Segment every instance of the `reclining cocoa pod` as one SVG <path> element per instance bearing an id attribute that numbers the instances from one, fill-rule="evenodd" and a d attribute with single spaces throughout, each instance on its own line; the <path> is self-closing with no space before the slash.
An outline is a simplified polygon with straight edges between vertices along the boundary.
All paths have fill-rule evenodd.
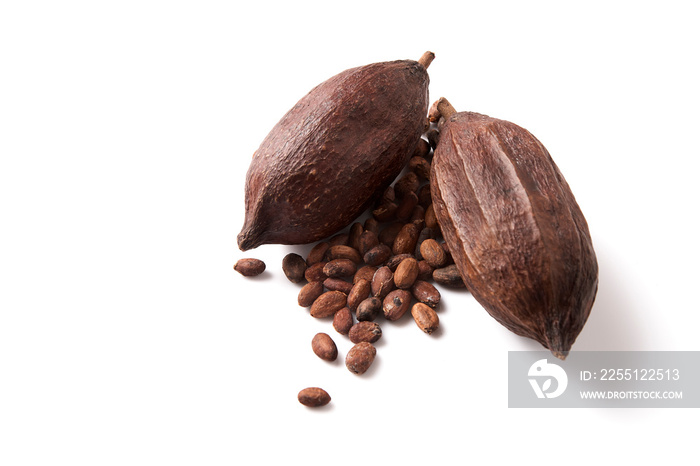
<path id="1" fill-rule="evenodd" d="M 445 239 L 467 287 L 479 303 L 500 323 L 515 333 L 538 341 L 560 359 L 565 358 L 588 318 L 597 292 L 598 266 L 587 223 L 567 183 L 545 147 L 529 132 L 513 123 L 470 112 L 457 112 L 444 98 L 437 105 L 444 120 L 432 163 L 431 188 L 434 210 Z"/>
<path id="2" fill-rule="evenodd" d="M 246 177 L 245 195 L 245 222 L 237 239 L 240 250 L 248 250 L 263 244 L 305 244 L 330 236 L 349 224 L 372 204 L 401 172 L 419 141 L 427 121 L 429 79 L 427 69 L 435 55 L 427 51 L 418 61 L 406 60 L 376 63 L 347 70 L 318 85 L 297 103 L 277 124 L 266 137 L 254 155 Z"/>

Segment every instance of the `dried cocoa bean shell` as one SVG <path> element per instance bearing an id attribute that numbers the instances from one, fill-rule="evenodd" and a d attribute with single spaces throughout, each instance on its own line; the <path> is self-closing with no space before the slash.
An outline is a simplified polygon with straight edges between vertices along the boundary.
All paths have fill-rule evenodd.
<path id="1" fill-rule="evenodd" d="M 494 318 L 514 333 L 536 340 L 558 357 L 564 359 L 589 316 L 597 290 L 598 267 L 587 223 L 567 183 L 545 147 L 529 132 L 513 123 L 470 112 L 446 112 L 440 109 L 445 120 L 435 152 L 431 176 L 433 206 L 444 237 L 467 288 Z"/>
<path id="2" fill-rule="evenodd" d="M 310 313 L 312 317 L 321 318 L 332 316 L 346 305 L 346 294 L 339 291 L 327 291 L 319 296 L 313 303 L 311 306 Z"/>
<path id="3" fill-rule="evenodd" d="M 239 248 L 244 251 L 266 243 L 286 244 L 306 244 L 328 237 L 348 225 L 373 203 L 399 174 L 414 151 L 423 132 L 428 105 L 428 76 L 426 68 L 434 56 L 428 52 L 418 61 L 406 60 L 371 64 L 347 70 L 318 85 L 297 103 L 274 127 L 254 154 L 246 176 L 245 197 L 246 214 L 243 227 L 238 237 Z"/>
<path id="4" fill-rule="evenodd" d="M 346 356 L 346 366 L 350 372 L 359 375 L 364 374 L 370 367 L 376 356 L 376 348 L 371 343 L 365 342 L 361 342 L 354 345 L 348 352 Z"/>
<path id="5" fill-rule="evenodd" d="M 424 280 L 416 280 L 411 288 L 411 293 L 416 300 L 433 308 L 437 307 L 438 303 L 440 302 L 441 296 L 438 290 L 430 283 Z"/>
<path id="6" fill-rule="evenodd" d="M 303 286 L 299 292 L 298 297 L 298 302 L 299 306 L 306 307 L 310 307 L 317 298 L 323 293 L 324 287 L 323 283 L 319 281 L 314 281 L 307 284 Z"/>
<path id="7" fill-rule="evenodd" d="M 465 284 L 459 271 L 456 265 L 453 264 L 449 266 L 433 270 L 432 277 L 435 282 L 441 285 L 453 288 L 465 288 Z"/>
<path id="8" fill-rule="evenodd" d="M 337 278 L 346 277 L 354 275 L 357 270 L 357 267 L 355 263 L 349 259 L 335 259 L 326 263 L 323 268 L 323 272 L 327 277 L 332 278 Z"/>
<path id="9" fill-rule="evenodd" d="M 347 306 L 351 311 L 355 311 L 361 302 L 369 297 L 371 290 L 371 282 L 365 279 L 361 279 L 354 284 L 348 294 L 347 299 Z"/>
<path id="10" fill-rule="evenodd" d="M 333 320 L 333 326 L 335 330 L 339 333 L 343 335 L 347 335 L 350 329 L 353 325 L 353 321 L 352 312 L 348 307 L 345 307 L 335 313 Z"/>
<path id="11" fill-rule="evenodd" d="M 305 278 L 305 274 L 307 267 L 307 263 L 300 255 L 293 253 L 288 253 L 283 259 L 282 264 L 282 268 L 285 275 L 291 283 L 301 283 Z"/>
<path id="12" fill-rule="evenodd" d="M 364 342 L 373 343 L 380 339 L 382 335 L 382 331 L 380 327 L 377 323 L 369 321 L 360 321 L 351 328 L 348 334 L 350 341 L 355 344 L 364 341 Z"/>
<path id="13" fill-rule="evenodd" d="M 330 395 L 324 390 L 320 388 L 316 387 L 311 387 L 301 390 L 298 394 L 298 401 L 302 404 L 308 407 L 320 407 L 328 404 L 331 400 Z"/>
<path id="14" fill-rule="evenodd" d="M 335 343 L 329 335 L 325 333 L 317 333 L 313 338 L 311 343 L 313 352 L 321 359 L 331 362 L 336 360 L 338 355 L 337 347 Z"/>
<path id="15" fill-rule="evenodd" d="M 412 296 L 410 292 L 406 290 L 399 289 L 391 292 L 383 299 L 383 310 L 386 320 L 395 321 L 399 319 L 409 310 Z"/>
<path id="16" fill-rule="evenodd" d="M 390 247 L 384 244 L 379 244 L 368 251 L 364 256 L 364 262 L 369 265 L 378 266 L 382 264 L 391 257 L 392 251 Z"/>
<path id="17" fill-rule="evenodd" d="M 438 328 L 439 320 L 437 313 L 430 307 L 423 303 L 420 302 L 413 305 L 411 312 L 413 318 L 419 328 L 424 332 L 430 335 Z"/>
<path id="18" fill-rule="evenodd" d="M 392 290 L 394 289 L 393 273 L 387 266 L 378 268 L 371 282 L 371 292 L 373 296 L 383 298 Z"/>
<path id="19" fill-rule="evenodd" d="M 376 297 L 369 297 L 361 302 L 358 306 L 356 312 L 356 317 L 358 321 L 373 321 L 382 311 L 382 300 Z"/>
<path id="20" fill-rule="evenodd" d="M 266 266 L 264 262 L 258 259 L 250 258 L 245 258 L 237 261 L 233 268 L 237 272 L 244 276 L 250 277 L 259 275 L 265 270 Z"/>
<path id="21" fill-rule="evenodd" d="M 327 290 L 332 291 L 338 291 L 347 294 L 352 290 L 353 284 L 339 278 L 328 278 L 323 281 L 323 285 Z"/>
<path id="22" fill-rule="evenodd" d="M 396 287 L 400 289 L 407 289 L 412 286 L 417 278 L 419 272 L 418 261 L 413 258 L 406 258 L 399 264 L 394 273 L 394 282 Z"/>

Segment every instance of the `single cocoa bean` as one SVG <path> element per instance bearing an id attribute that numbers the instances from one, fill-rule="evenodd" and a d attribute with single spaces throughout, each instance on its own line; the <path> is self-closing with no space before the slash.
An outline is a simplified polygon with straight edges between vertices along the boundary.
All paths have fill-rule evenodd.
<path id="1" fill-rule="evenodd" d="M 434 269 L 432 276 L 434 281 L 441 285 L 453 288 L 465 288 L 465 284 L 455 264 L 449 266 L 437 269 Z"/>
<path id="2" fill-rule="evenodd" d="M 412 171 L 418 175 L 419 179 L 425 180 L 429 179 L 430 173 L 430 163 L 424 157 L 420 157 L 414 156 L 409 161 L 408 165 L 408 169 Z"/>
<path id="3" fill-rule="evenodd" d="M 332 246 L 327 250 L 325 257 L 327 261 L 338 259 L 348 259 L 352 261 L 356 264 L 362 263 L 362 258 L 357 250 L 351 247 L 342 245 L 338 245 Z"/>
<path id="4" fill-rule="evenodd" d="M 353 320 L 352 313 L 348 307 L 344 307 L 335 313 L 333 320 L 333 326 L 335 330 L 339 333 L 343 335 L 347 335 L 349 331 L 353 324 Z"/>
<path id="5" fill-rule="evenodd" d="M 411 293 L 406 290 L 399 289 L 391 292 L 383 299 L 383 309 L 384 315 L 387 320 L 394 321 L 398 320 L 407 312 L 410 307 L 411 301 Z"/>
<path id="6" fill-rule="evenodd" d="M 351 311 L 355 311 L 357 307 L 361 302 L 369 297 L 371 290 L 371 282 L 365 279 L 361 279 L 353 285 L 351 289 L 348 293 L 347 302 L 347 306 Z"/>
<path id="7" fill-rule="evenodd" d="M 438 290 L 429 282 L 422 280 L 417 280 L 411 288 L 411 293 L 416 300 L 425 304 L 433 308 L 437 307 L 438 303 L 440 302 L 441 296 Z"/>
<path id="8" fill-rule="evenodd" d="M 377 236 L 375 232 L 367 230 L 363 232 L 359 240 L 359 249 L 360 254 L 364 257 L 366 253 L 375 247 L 379 245 L 379 241 Z"/>
<path id="9" fill-rule="evenodd" d="M 439 244 L 442 248 L 446 256 L 445 265 L 450 265 L 454 263 L 454 261 L 451 252 L 447 243 L 443 242 Z"/>
<path id="10" fill-rule="evenodd" d="M 379 232 L 379 225 L 378 221 L 374 218 L 370 217 L 365 220 L 364 226 L 364 230 L 366 231 L 370 231 L 373 233 L 378 236 Z"/>
<path id="11" fill-rule="evenodd" d="M 350 372 L 359 375 L 364 374 L 369 368 L 373 362 L 376 356 L 376 348 L 370 343 L 362 341 L 356 344 L 349 350 L 346 356 L 346 366 Z"/>
<path id="12" fill-rule="evenodd" d="M 338 352 L 336 344 L 328 334 L 324 333 L 317 333 L 312 340 L 312 351 L 320 358 L 327 361 L 335 361 L 337 358 Z"/>
<path id="13" fill-rule="evenodd" d="M 395 255 L 391 257 L 385 262 L 385 266 L 387 266 L 394 273 L 398 266 L 403 260 L 410 258 L 414 258 L 413 254 L 406 253 L 404 254 Z"/>
<path id="14" fill-rule="evenodd" d="M 376 297 L 369 297 L 361 302 L 358 306 L 356 312 L 356 317 L 358 321 L 372 321 L 376 319 L 376 318 L 382 310 L 382 300 Z"/>
<path id="15" fill-rule="evenodd" d="M 395 192 L 393 186 L 388 186 L 384 191 L 381 198 L 377 205 L 379 205 L 382 203 L 395 202 L 396 198 Z"/>
<path id="16" fill-rule="evenodd" d="M 430 184 L 426 184 L 420 187 L 418 192 L 419 204 L 421 206 L 425 209 L 432 203 L 431 192 Z"/>
<path id="17" fill-rule="evenodd" d="M 429 153 L 431 149 L 429 142 L 425 139 L 421 138 L 418 143 L 412 155 L 414 157 L 426 157 Z"/>
<path id="18" fill-rule="evenodd" d="M 395 213 L 396 219 L 400 221 L 406 221 L 410 218 L 414 208 L 418 205 L 418 199 L 417 195 L 413 192 L 408 192 L 402 199 Z"/>
<path id="19" fill-rule="evenodd" d="M 303 286 L 299 292 L 298 297 L 298 302 L 299 306 L 306 307 L 310 307 L 313 303 L 323 292 L 323 283 L 319 281 L 310 282 Z"/>
<path id="20" fill-rule="evenodd" d="M 364 279 L 371 282 L 377 269 L 377 267 L 369 265 L 366 265 L 358 269 L 354 276 L 353 280 L 353 284 L 357 283 L 359 280 Z"/>
<path id="21" fill-rule="evenodd" d="M 387 222 L 394 219 L 396 212 L 398 208 L 398 204 L 394 202 L 384 202 L 372 211 L 372 216 L 379 222 Z"/>
<path id="22" fill-rule="evenodd" d="M 327 291 L 319 296 L 313 303 L 310 310 L 311 317 L 322 318 L 331 316 L 346 305 L 346 294 L 339 291 Z"/>
<path id="23" fill-rule="evenodd" d="M 394 274 L 394 282 L 396 287 L 400 289 L 407 289 L 411 287 L 415 281 L 419 273 L 418 262 L 413 258 L 408 258 L 401 261 Z"/>
<path id="24" fill-rule="evenodd" d="M 382 337 L 382 331 L 380 327 L 377 323 L 369 321 L 361 321 L 352 326 L 348 334 L 350 341 L 355 344 L 364 341 L 364 342 L 373 343 Z"/>
<path id="25" fill-rule="evenodd" d="M 433 268 L 424 260 L 418 262 L 419 267 L 419 271 L 418 280 L 426 281 L 432 279 Z"/>
<path id="26" fill-rule="evenodd" d="M 395 222 L 382 229 L 378 237 L 380 243 L 385 244 L 391 247 L 394 242 L 396 237 L 401 230 L 405 224 L 401 222 Z"/>
<path id="27" fill-rule="evenodd" d="M 437 313 L 430 307 L 423 303 L 418 303 L 414 304 L 411 310 L 412 317 L 420 329 L 424 332 L 430 335 L 438 328 L 439 320 Z"/>
<path id="28" fill-rule="evenodd" d="M 400 230 L 394 241 L 392 248 L 392 252 L 396 255 L 407 253 L 411 254 L 414 252 L 420 232 L 420 230 L 414 223 L 408 223 Z"/>
<path id="29" fill-rule="evenodd" d="M 422 222 L 424 225 L 424 221 L 425 209 L 420 205 L 416 205 L 409 219 L 409 222 L 417 224 Z"/>
<path id="30" fill-rule="evenodd" d="M 390 247 L 384 244 L 379 244 L 368 251 L 364 256 L 364 262 L 369 265 L 374 266 L 378 266 L 382 264 L 387 260 L 388 260 L 392 253 L 392 251 Z"/>
<path id="31" fill-rule="evenodd" d="M 337 278 L 351 276 L 355 274 L 357 270 L 356 263 L 348 259 L 333 259 L 324 265 L 323 272 L 327 277 L 332 278 Z"/>
<path id="32" fill-rule="evenodd" d="M 348 246 L 349 235 L 346 233 L 339 233 L 332 237 L 328 240 L 331 247 L 336 246 Z"/>
<path id="33" fill-rule="evenodd" d="M 244 276 L 250 277 L 260 275 L 264 271 L 266 267 L 264 262 L 258 259 L 250 258 L 245 258 L 237 261 L 233 268 L 237 272 Z"/>
<path id="34" fill-rule="evenodd" d="M 327 250 L 331 247 L 330 242 L 324 241 L 317 244 L 312 248 L 307 257 L 306 261 L 308 266 L 312 266 L 312 265 L 323 261 Z"/>
<path id="35" fill-rule="evenodd" d="M 326 279 L 327 277 L 323 271 L 326 264 L 324 261 L 315 263 L 307 268 L 305 272 L 305 278 L 307 282 L 322 281 Z"/>
<path id="36" fill-rule="evenodd" d="M 283 259 L 282 264 L 282 268 L 285 275 L 291 283 L 301 283 L 305 278 L 305 272 L 307 268 L 306 262 L 300 255 L 293 253 L 288 253 Z"/>
<path id="37" fill-rule="evenodd" d="M 332 291 L 339 291 L 344 293 L 347 295 L 353 287 L 353 284 L 339 278 L 328 278 L 323 281 L 323 285 L 327 290 Z"/>
<path id="38" fill-rule="evenodd" d="M 434 150 L 437 146 L 440 138 L 440 132 L 436 129 L 432 129 L 428 131 L 426 135 L 428 139 L 430 145 Z"/>
<path id="39" fill-rule="evenodd" d="M 360 237 L 364 231 L 362 224 L 356 221 L 351 227 L 349 231 L 348 245 L 353 248 L 359 251 L 360 249 Z"/>
<path id="40" fill-rule="evenodd" d="M 431 203 L 427 208 L 425 214 L 425 219 L 426 227 L 431 228 L 439 228 L 438 222 L 436 217 L 435 214 L 433 204 Z"/>
<path id="41" fill-rule="evenodd" d="M 392 290 L 394 289 L 393 272 L 386 266 L 378 268 L 371 283 L 371 292 L 373 296 L 383 298 Z"/>
<path id="42" fill-rule="evenodd" d="M 423 258 L 434 268 L 440 268 L 445 266 L 447 261 L 447 256 L 442 246 L 438 242 L 433 239 L 426 239 L 420 246 L 420 251 Z"/>
<path id="43" fill-rule="evenodd" d="M 324 390 L 320 388 L 316 387 L 311 387 L 301 390 L 298 394 L 298 401 L 303 405 L 310 407 L 320 407 L 328 404 L 331 400 L 330 395 Z"/>
<path id="44" fill-rule="evenodd" d="M 416 193 L 420 185 L 420 181 L 415 173 L 409 172 L 400 178 L 394 185 L 394 189 L 398 198 L 402 198 L 406 196 L 410 192 Z"/>

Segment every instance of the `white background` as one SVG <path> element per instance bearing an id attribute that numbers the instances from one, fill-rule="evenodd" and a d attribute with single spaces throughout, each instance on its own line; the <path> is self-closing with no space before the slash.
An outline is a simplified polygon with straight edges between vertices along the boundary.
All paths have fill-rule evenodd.
<path id="1" fill-rule="evenodd" d="M 43 2 L 2 2 L 0 20 L 0 465 L 156 465 L 286 464 L 295 460 L 310 464 L 486 464 L 693 463 L 696 457 L 698 410 L 507 409 L 506 352 L 539 347 L 499 326 L 466 292 L 443 292 L 440 333 L 431 337 L 421 333 L 409 317 L 385 328 L 373 369 L 360 378 L 349 373 L 342 362 L 350 342 L 296 304 L 297 290 L 281 273 L 281 258 L 290 251 L 306 253 L 307 247 L 267 246 L 242 254 L 234 243 L 243 221 L 243 179 L 253 152 L 278 119 L 313 86 L 344 69 L 373 62 L 418 57 L 428 49 L 437 55 L 429 70 L 431 101 L 445 95 L 458 108 L 513 121 L 534 133 L 548 148 L 570 184 L 589 223 L 600 266 L 600 287 L 596 305 L 573 350 L 699 350 L 697 203 L 699 74 L 697 13 L 692 2 L 341 2 L 227 2 L 195 1 Z M 342 357 L 331 365 L 313 356 L 309 340 L 323 330 L 336 339 Z M 321 385 L 334 397 L 329 407 L 311 411 L 295 401 L 298 390 Z M 242 256 L 265 259 L 269 270 L 257 279 L 245 279 L 231 269 Z"/>

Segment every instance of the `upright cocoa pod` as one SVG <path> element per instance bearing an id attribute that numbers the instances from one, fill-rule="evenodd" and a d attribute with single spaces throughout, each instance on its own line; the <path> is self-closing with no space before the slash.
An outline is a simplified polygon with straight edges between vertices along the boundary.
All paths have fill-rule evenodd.
<path id="1" fill-rule="evenodd" d="M 432 163 L 431 188 L 434 210 L 445 240 L 468 289 L 493 317 L 516 334 L 535 339 L 559 358 L 564 359 L 589 316 L 597 290 L 598 267 L 587 223 L 567 183 L 545 147 L 529 132 L 513 123 L 470 112 L 457 112 L 442 98 L 438 108 L 445 119 Z"/>
<path id="2" fill-rule="evenodd" d="M 416 148 L 424 128 L 428 106 L 428 66 L 435 56 L 427 51 L 419 61 L 407 60 L 377 63 L 347 70 L 318 85 L 297 103 L 273 128 L 254 155 L 246 177 L 245 222 L 238 238 L 239 249 L 246 250 L 268 243 L 287 244 L 305 244 L 332 235 L 349 224 L 373 203 L 399 174 Z"/>

